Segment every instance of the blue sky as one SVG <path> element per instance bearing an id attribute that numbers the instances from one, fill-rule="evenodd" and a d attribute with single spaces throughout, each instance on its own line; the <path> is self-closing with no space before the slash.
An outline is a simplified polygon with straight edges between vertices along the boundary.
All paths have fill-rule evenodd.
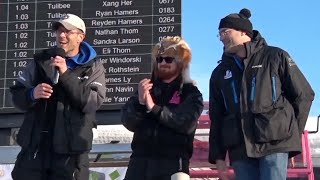
<path id="1" fill-rule="evenodd" d="M 244 7 L 250 9 L 252 15 L 250 19 L 254 29 L 258 30 L 265 39 L 269 45 L 277 46 L 287 51 L 292 57 L 311 85 L 316 94 L 310 113 L 311 117 L 320 115 L 320 97 L 318 93 L 320 88 L 319 78 L 320 74 L 320 56 L 316 53 L 320 53 L 320 38 L 318 37 L 320 26 L 319 14 L 318 13 L 320 6 L 320 1 L 307 1 L 309 2 L 282 0 L 280 1 L 273 0 L 265 1 L 243 0 L 225 0 L 221 1 L 209 0 L 182 0 L 182 35 L 190 45 L 193 54 L 191 66 L 191 76 L 196 80 L 205 100 L 209 100 L 209 80 L 212 71 L 216 66 L 221 57 L 223 45 L 216 36 L 218 32 L 218 26 L 220 19 L 231 13 L 237 13 Z"/>

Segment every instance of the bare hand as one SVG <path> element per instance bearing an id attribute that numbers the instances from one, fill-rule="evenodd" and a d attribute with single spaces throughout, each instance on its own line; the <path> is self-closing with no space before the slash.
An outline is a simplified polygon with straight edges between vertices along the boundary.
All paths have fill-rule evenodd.
<path id="1" fill-rule="evenodd" d="M 49 99 L 51 96 L 53 92 L 52 87 L 53 86 L 49 86 L 51 85 L 44 83 L 40 83 L 42 84 L 38 84 L 34 89 L 33 94 L 34 99 L 38 99 L 42 98 L 45 99 Z"/>
<path id="2" fill-rule="evenodd" d="M 219 176 L 221 179 L 222 180 L 229 180 L 228 173 L 228 168 L 225 161 L 223 160 L 216 160 L 216 164 Z"/>
<path id="3" fill-rule="evenodd" d="M 146 99 L 145 100 L 146 106 L 149 111 L 151 111 L 155 104 L 149 91 L 146 93 Z"/>
<path id="4" fill-rule="evenodd" d="M 138 85 L 139 102 L 140 104 L 145 105 L 146 101 L 146 94 L 147 92 L 148 94 L 151 89 L 153 85 L 153 84 L 149 82 L 152 80 L 148 79 L 144 79 L 140 81 Z"/>
<path id="5" fill-rule="evenodd" d="M 55 67 L 59 69 L 59 73 L 62 74 L 66 71 L 67 71 L 67 68 L 66 59 L 61 57 L 62 56 L 54 56 L 56 57 L 51 57 L 51 62 L 52 60 L 51 66 Z"/>

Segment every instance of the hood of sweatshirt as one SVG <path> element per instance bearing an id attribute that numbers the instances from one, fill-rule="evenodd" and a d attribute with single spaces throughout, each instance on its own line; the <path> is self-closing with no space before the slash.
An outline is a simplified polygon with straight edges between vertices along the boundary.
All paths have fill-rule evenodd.
<path id="1" fill-rule="evenodd" d="M 85 64 L 94 59 L 97 55 L 96 51 L 94 50 L 92 46 L 87 43 L 88 42 L 83 41 L 80 45 L 80 50 L 78 54 L 76 56 L 70 57 L 67 58 L 67 64 L 68 68 L 72 69 L 77 66 Z"/>

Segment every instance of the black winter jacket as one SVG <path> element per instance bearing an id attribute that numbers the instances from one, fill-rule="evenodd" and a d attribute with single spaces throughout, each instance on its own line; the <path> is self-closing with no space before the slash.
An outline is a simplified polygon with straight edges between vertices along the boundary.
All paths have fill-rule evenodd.
<path id="1" fill-rule="evenodd" d="M 95 113 L 102 103 L 106 94 L 105 87 L 105 80 L 104 67 L 99 61 L 91 60 L 87 64 L 79 66 L 72 70 L 68 69 L 65 73 L 60 76 L 58 85 L 53 85 L 53 95 L 48 99 L 31 100 L 31 90 L 40 83 L 52 84 L 51 78 L 52 70 L 50 57 L 54 56 L 53 49 L 47 49 L 36 55 L 25 70 L 15 86 L 11 87 L 12 98 L 14 105 L 25 112 L 24 120 L 17 136 L 17 142 L 23 149 L 27 149 L 32 152 L 38 151 L 41 134 L 41 131 L 49 131 L 52 141 L 55 153 L 79 153 L 89 151 L 92 146 L 92 129 L 95 125 Z"/>
<path id="2" fill-rule="evenodd" d="M 250 157 L 257 158 L 270 154 L 280 152 L 289 152 L 290 157 L 298 154 L 301 150 L 301 135 L 304 129 L 308 115 L 314 96 L 314 92 L 305 78 L 287 52 L 277 47 L 268 46 L 265 41 L 256 30 L 252 42 L 245 43 L 245 47 L 247 52 L 247 58 L 242 61 L 233 55 L 229 54 L 223 54 L 222 61 L 215 69 L 212 74 L 210 82 L 209 114 L 212 121 L 210 131 L 210 145 L 209 162 L 214 163 L 218 159 L 225 160 L 226 150 L 229 150 L 230 160 L 232 161 Z"/>
<path id="3" fill-rule="evenodd" d="M 203 108 L 203 102 L 202 95 L 197 88 L 197 87 L 192 84 L 184 84 L 181 95 L 179 93 L 181 78 L 179 78 L 169 84 L 158 81 L 154 82 L 153 89 L 151 90 L 151 94 L 156 105 L 154 107 L 148 114 L 146 106 L 139 104 L 138 93 L 130 98 L 123 108 L 122 111 L 122 120 L 123 124 L 126 128 L 134 133 L 132 144 L 132 157 L 147 157 L 176 159 L 181 158 L 188 159 L 192 156 L 193 148 L 193 141 L 198 119 L 202 112 Z"/>

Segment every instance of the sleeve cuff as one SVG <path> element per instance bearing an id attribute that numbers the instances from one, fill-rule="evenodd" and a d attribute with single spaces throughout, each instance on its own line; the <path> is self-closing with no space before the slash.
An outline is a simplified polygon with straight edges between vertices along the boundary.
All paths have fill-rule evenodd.
<path id="1" fill-rule="evenodd" d="M 150 113 L 151 113 L 156 116 L 159 115 L 162 109 L 160 106 L 156 105 L 155 104 L 153 108 L 152 108 Z"/>
<path id="2" fill-rule="evenodd" d="M 140 112 L 141 111 L 146 111 L 146 106 L 144 105 L 142 105 L 139 103 L 135 105 L 136 110 Z"/>
<path id="3" fill-rule="evenodd" d="M 35 100 L 33 93 L 34 95 L 34 89 L 36 88 L 31 88 L 29 91 L 29 97 L 32 102 L 36 101 Z"/>
<path id="4" fill-rule="evenodd" d="M 134 97 L 132 103 L 132 104 L 134 108 L 137 112 L 145 112 L 146 110 L 146 106 L 141 104 L 140 103 L 138 99 L 138 97 Z"/>
<path id="5" fill-rule="evenodd" d="M 71 73 L 70 69 L 66 69 L 68 70 L 66 71 L 61 75 L 60 74 L 59 81 L 64 82 L 68 81 L 68 80 L 70 77 L 70 71 Z"/>

